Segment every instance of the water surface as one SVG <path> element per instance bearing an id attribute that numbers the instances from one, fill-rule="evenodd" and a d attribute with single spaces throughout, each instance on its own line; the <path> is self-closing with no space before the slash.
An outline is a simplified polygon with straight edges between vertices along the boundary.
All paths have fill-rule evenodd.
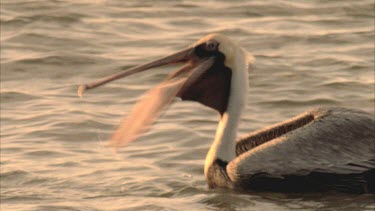
<path id="1" fill-rule="evenodd" d="M 36 1 L 1 0 L 1 210 L 303 210 L 375 210 L 373 195 L 349 195 L 333 193 L 300 194 L 254 193 L 245 195 L 226 190 L 208 190 L 203 174 L 204 159 L 215 133 L 218 116 L 214 111 L 192 102 L 176 102 L 152 128 L 148 133 L 116 154 L 103 145 L 121 119 L 145 91 L 160 82 L 174 67 L 162 68 L 115 82 L 89 92 L 80 100 L 76 95 L 77 85 L 168 54 L 185 47 L 208 33 L 222 33 L 237 41 L 257 58 L 256 66 L 250 70 L 250 89 L 246 111 L 240 126 L 239 136 L 293 116 L 313 106 L 340 106 L 360 109 L 374 113 L 374 4 L 373 0 L 357 1 L 296 1 L 181 1 L 121 0 L 73 1 L 66 0 Z"/>

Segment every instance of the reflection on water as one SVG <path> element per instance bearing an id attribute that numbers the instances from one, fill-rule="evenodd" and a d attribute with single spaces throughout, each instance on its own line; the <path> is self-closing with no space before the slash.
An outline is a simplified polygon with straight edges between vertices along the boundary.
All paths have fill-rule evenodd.
<path id="1" fill-rule="evenodd" d="M 201 210 L 325 210 L 374 210 L 373 195 L 343 195 L 335 193 L 301 194 L 254 193 L 242 194 L 226 190 L 208 190 L 203 175 L 204 159 L 214 135 L 218 118 L 215 112 L 196 103 L 176 101 L 151 130 L 137 141 L 116 153 L 102 145 L 141 95 L 163 79 L 174 67 L 156 69 L 147 73 L 132 76 L 87 93 L 83 100 L 76 97 L 77 85 L 162 56 L 183 48 L 209 33 L 222 33 L 236 40 L 257 58 L 255 68 L 251 69 L 249 100 L 240 128 L 240 135 L 290 117 L 314 106 L 325 105 L 358 108 L 374 113 L 374 4 L 372 0 L 358 1 L 249 1 L 150 1 L 146 0 L 138 1 L 41 1 L 3 0 L 1 6 L 1 210 L 8 210 Z"/>

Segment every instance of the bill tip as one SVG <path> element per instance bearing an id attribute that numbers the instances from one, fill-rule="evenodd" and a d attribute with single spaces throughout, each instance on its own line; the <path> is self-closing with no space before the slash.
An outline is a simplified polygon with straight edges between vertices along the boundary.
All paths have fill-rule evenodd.
<path id="1" fill-rule="evenodd" d="M 83 96 L 83 94 L 87 87 L 86 85 L 81 85 L 78 87 L 77 94 L 81 99 Z"/>

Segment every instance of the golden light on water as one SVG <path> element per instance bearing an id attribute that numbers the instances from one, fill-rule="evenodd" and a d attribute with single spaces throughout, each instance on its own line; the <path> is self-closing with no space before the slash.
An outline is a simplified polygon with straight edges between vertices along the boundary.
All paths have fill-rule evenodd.
<path id="1" fill-rule="evenodd" d="M 78 85 L 164 56 L 186 47 L 204 35 L 211 33 L 222 33 L 239 43 L 258 60 L 250 73 L 248 103 L 239 127 L 239 136 L 289 118 L 315 106 L 339 106 L 359 109 L 374 113 L 374 26 L 373 1 L 284 1 L 280 4 L 264 1 L 118 1 L 92 0 L 72 1 L 23 1 L 1 0 L 1 146 L 0 178 L 1 210 L 177 210 L 248 210 L 287 210 L 294 206 L 300 209 L 373 209 L 373 195 L 346 196 L 334 194 L 301 196 L 292 197 L 282 194 L 246 195 L 223 191 L 209 191 L 203 174 L 204 159 L 213 140 L 219 116 L 216 112 L 197 103 L 176 100 L 150 129 L 129 145 L 114 153 L 110 147 L 104 146 L 124 117 L 129 115 L 133 107 L 147 91 L 156 87 L 177 67 L 163 67 L 114 82 L 85 94 L 83 98 L 76 97 Z M 164 104 L 168 104 L 171 96 L 166 94 Z M 130 122 L 140 116 L 136 112 Z M 143 116 L 143 112 L 144 105 L 138 110 Z"/>

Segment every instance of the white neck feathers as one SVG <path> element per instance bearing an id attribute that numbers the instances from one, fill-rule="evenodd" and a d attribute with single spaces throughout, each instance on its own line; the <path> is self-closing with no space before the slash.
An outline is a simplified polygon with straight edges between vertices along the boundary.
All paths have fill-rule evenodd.
<path id="1" fill-rule="evenodd" d="M 230 49 L 233 52 L 226 52 L 226 55 L 233 55 L 230 57 L 226 57 L 225 65 L 232 69 L 232 76 L 231 81 L 230 94 L 228 102 L 228 106 L 226 112 L 222 115 L 216 132 L 215 139 L 207 155 L 205 165 L 205 173 L 206 177 L 209 168 L 217 158 L 228 163 L 236 157 L 235 146 L 236 148 L 236 141 L 238 126 L 241 114 L 246 104 L 246 99 L 248 92 L 248 68 L 249 58 L 246 51 L 239 47 Z"/>

